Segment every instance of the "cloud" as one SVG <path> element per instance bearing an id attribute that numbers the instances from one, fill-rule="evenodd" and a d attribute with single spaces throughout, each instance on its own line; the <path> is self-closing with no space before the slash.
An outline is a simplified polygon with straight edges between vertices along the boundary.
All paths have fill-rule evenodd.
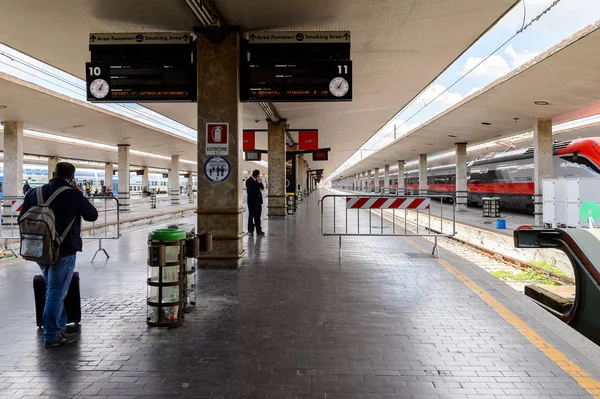
<path id="1" fill-rule="evenodd" d="M 461 75 L 468 73 L 470 77 L 483 78 L 494 80 L 507 74 L 512 69 L 506 60 L 501 55 L 492 55 L 484 61 L 483 57 L 469 57 L 460 71 Z"/>
<path id="2" fill-rule="evenodd" d="M 521 53 L 516 52 L 511 44 L 505 49 L 505 53 L 510 57 L 513 68 L 517 68 L 522 65 L 539 55 L 540 53 L 527 50 L 525 50 Z"/>
<path id="3" fill-rule="evenodd" d="M 482 78 L 488 79 L 490 82 L 503 76 L 537 56 L 539 53 L 534 51 L 526 50 L 519 52 L 514 49 L 513 45 L 509 45 L 504 49 L 507 59 L 501 55 L 494 54 L 484 61 L 483 57 L 469 57 L 460 71 L 461 75 L 469 73 L 469 77 Z"/>
<path id="4" fill-rule="evenodd" d="M 455 104 L 463 99 L 462 95 L 458 93 L 449 91 L 444 92 L 447 88 L 443 85 L 438 83 L 434 83 L 427 88 L 421 95 L 416 102 L 421 104 L 421 106 L 428 104 L 435 100 L 436 104 L 451 106 Z M 437 95 L 440 97 L 436 99 Z"/>
<path id="5" fill-rule="evenodd" d="M 481 87 L 474 87 L 464 96 L 467 97 L 475 93 L 481 89 Z"/>

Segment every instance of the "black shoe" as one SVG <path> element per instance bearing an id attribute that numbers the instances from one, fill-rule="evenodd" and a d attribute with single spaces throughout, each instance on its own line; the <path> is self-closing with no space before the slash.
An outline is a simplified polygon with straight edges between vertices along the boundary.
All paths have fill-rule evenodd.
<path id="1" fill-rule="evenodd" d="M 51 348 L 73 343 L 77 341 L 79 339 L 79 335 L 77 334 L 70 334 L 63 331 L 53 340 L 45 342 L 45 348 Z"/>
<path id="2" fill-rule="evenodd" d="M 253 236 L 254 234 L 254 232 L 248 232 L 248 236 Z"/>
<path id="3" fill-rule="evenodd" d="M 261 236 L 265 236 L 265 233 L 262 231 L 256 233 L 258 234 L 256 235 Z"/>

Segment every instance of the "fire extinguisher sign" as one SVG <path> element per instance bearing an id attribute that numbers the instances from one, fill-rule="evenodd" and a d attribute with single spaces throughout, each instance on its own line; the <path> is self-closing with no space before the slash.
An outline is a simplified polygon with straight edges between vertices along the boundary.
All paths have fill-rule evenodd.
<path id="1" fill-rule="evenodd" d="M 229 123 L 206 122 L 206 155 L 228 155 L 228 143 Z"/>

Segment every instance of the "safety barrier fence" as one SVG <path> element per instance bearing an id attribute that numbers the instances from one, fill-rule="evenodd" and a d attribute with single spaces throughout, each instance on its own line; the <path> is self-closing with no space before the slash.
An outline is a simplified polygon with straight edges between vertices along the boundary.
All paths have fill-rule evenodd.
<path id="1" fill-rule="evenodd" d="M 320 205 L 321 218 L 320 225 L 320 231 L 323 236 L 339 236 L 339 249 L 341 255 L 342 243 L 342 237 L 375 237 L 388 236 L 411 237 L 430 237 L 434 239 L 434 246 L 431 254 L 439 257 L 438 244 L 438 237 L 451 237 L 455 235 L 456 225 L 456 216 L 454 206 L 450 215 L 444 215 L 443 206 L 433 211 L 431 207 L 431 200 L 449 201 L 453 196 L 445 195 L 414 195 L 400 196 L 366 195 L 326 195 L 321 198 Z M 434 218 L 447 219 L 452 222 L 451 230 L 444 226 L 432 228 L 431 223 Z"/>
<path id="2" fill-rule="evenodd" d="M 119 200 L 115 197 L 108 196 L 106 197 L 92 197 L 88 199 L 98 211 L 98 219 L 94 222 L 88 222 L 82 221 L 82 240 L 98 240 L 98 247 L 91 261 L 93 263 L 99 252 L 103 252 L 107 258 L 111 258 L 102 245 L 102 240 L 114 240 L 120 238 L 120 205 Z M 10 242 L 20 242 L 20 237 L 18 223 L 18 217 L 22 208 L 24 197 L 10 197 L 4 196 L 2 199 L 2 213 L 0 231 L 0 239 L 4 241 L 4 252 L 9 253 L 16 257 L 18 256 L 10 246 Z"/>

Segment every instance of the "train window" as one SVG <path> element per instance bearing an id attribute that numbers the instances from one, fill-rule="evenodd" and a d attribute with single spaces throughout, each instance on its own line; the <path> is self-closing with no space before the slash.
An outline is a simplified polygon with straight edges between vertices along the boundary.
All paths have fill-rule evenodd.
<path id="1" fill-rule="evenodd" d="M 600 168 L 592 162 L 587 158 L 583 156 L 580 155 L 576 157 L 571 156 L 567 156 L 561 157 L 563 159 L 569 162 L 579 164 L 585 166 L 590 169 L 596 173 L 600 174 Z"/>
<path id="2" fill-rule="evenodd" d="M 495 182 L 498 180 L 498 176 L 496 170 L 488 170 L 487 173 L 486 178 L 486 182 Z"/>

